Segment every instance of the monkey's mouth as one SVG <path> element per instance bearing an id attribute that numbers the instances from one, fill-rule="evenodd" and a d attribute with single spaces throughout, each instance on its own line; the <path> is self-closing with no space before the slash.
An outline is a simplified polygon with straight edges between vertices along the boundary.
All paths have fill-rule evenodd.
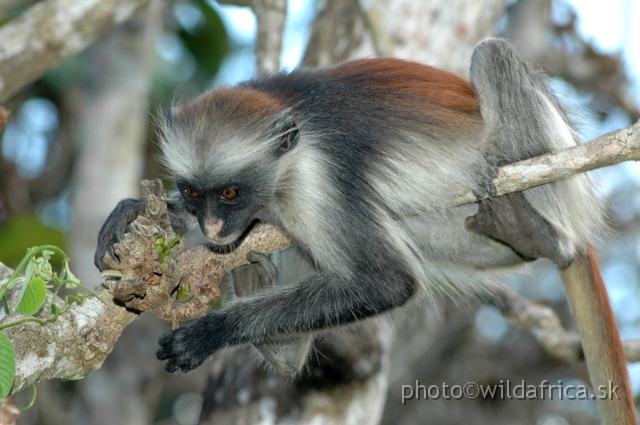
<path id="1" fill-rule="evenodd" d="M 233 251 L 241 243 L 242 239 L 242 232 L 235 232 L 235 233 L 225 237 L 221 238 L 212 238 L 208 237 L 207 247 L 214 252 L 222 254 L 229 253 Z"/>
<path id="2" fill-rule="evenodd" d="M 234 232 L 233 234 L 223 237 L 218 237 L 214 238 L 208 237 L 208 239 L 211 244 L 218 245 L 226 246 L 227 245 L 232 244 L 238 240 L 242 233 L 243 232 Z"/>
<path id="3" fill-rule="evenodd" d="M 255 220 L 242 230 L 238 230 L 227 236 L 223 237 L 216 237 L 214 238 L 208 237 L 207 247 L 213 251 L 222 254 L 231 252 L 236 249 L 259 221 Z"/>

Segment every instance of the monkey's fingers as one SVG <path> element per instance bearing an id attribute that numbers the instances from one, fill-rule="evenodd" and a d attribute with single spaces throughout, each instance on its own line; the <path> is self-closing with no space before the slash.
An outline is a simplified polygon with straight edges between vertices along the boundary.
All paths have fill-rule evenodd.
<path id="1" fill-rule="evenodd" d="M 165 334 L 159 338 L 160 347 L 156 353 L 156 357 L 160 360 L 166 360 L 165 369 L 168 373 L 173 373 L 180 369 L 186 373 L 200 366 L 205 359 L 198 357 L 190 353 L 190 344 L 185 333 L 185 327 Z"/>
<path id="2" fill-rule="evenodd" d="M 114 250 L 113 245 L 123 240 L 128 226 L 136 217 L 144 212 L 144 204 L 142 200 L 130 199 L 126 199 L 118 203 L 103 225 L 98 235 L 98 240 L 96 250 L 94 256 L 94 263 L 99 270 L 103 271 L 110 268 L 104 260 L 106 253 L 114 260 L 119 262 L 119 259 Z"/>

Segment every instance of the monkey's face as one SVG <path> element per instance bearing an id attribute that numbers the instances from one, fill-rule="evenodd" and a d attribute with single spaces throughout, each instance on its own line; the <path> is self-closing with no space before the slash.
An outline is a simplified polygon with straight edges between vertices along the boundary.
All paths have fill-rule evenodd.
<path id="1" fill-rule="evenodd" d="M 214 245 L 225 246 L 231 244 L 239 238 L 273 196 L 274 188 L 264 176 L 270 174 L 264 167 L 253 167 L 255 168 L 242 170 L 234 175 L 220 178 L 192 179 L 178 179 L 176 183 L 184 201 L 184 206 L 187 211 L 196 217 L 203 233 Z"/>
<path id="2" fill-rule="evenodd" d="M 161 145 L 164 163 L 173 174 L 187 210 L 197 218 L 203 232 L 211 242 L 217 245 L 227 245 L 237 240 L 256 217 L 273 199 L 281 172 L 280 159 L 295 147 L 299 138 L 299 132 L 288 107 L 284 108 L 263 93 L 247 89 L 234 89 L 224 88 L 212 91 L 171 109 L 165 121 L 161 123 Z"/>

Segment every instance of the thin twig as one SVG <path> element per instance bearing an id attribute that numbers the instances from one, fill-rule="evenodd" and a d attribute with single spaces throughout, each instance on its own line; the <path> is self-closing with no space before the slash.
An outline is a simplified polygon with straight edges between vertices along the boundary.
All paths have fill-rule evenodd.
<path id="1" fill-rule="evenodd" d="M 533 187 L 567 178 L 577 174 L 631 160 L 636 161 L 640 159 L 640 121 L 632 125 L 606 134 L 587 143 L 564 150 L 525 160 L 504 166 L 499 169 L 498 176 L 493 182 L 496 188 L 498 196 L 520 191 Z M 459 205 L 476 202 L 477 198 L 470 189 L 464 189 L 457 192 L 457 196 L 454 201 L 454 205 Z"/>

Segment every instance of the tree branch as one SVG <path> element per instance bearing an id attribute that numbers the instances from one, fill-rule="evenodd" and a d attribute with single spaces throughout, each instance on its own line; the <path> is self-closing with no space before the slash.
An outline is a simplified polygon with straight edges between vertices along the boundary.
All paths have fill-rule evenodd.
<path id="1" fill-rule="evenodd" d="M 35 4 L 19 17 L 0 28 L 0 102 L 4 102 L 26 85 L 36 80 L 57 64 L 81 51 L 102 34 L 124 22 L 148 4 L 148 0 L 87 0 L 80 2 L 76 0 L 47 0 Z"/>
<path id="2" fill-rule="evenodd" d="M 640 120 L 632 125 L 606 134 L 587 143 L 564 150 L 544 155 L 504 166 L 499 169 L 498 177 L 493 182 L 497 191 L 497 196 L 500 196 L 548 183 L 564 179 L 577 174 L 631 160 L 636 161 L 640 159 Z M 458 191 L 453 205 L 460 205 L 475 202 L 477 199 L 470 189 L 466 189 Z"/>
<path id="3" fill-rule="evenodd" d="M 100 366 L 112 348 L 113 344 L 122 331 L 137 315 L 112 300 L 113 293 L 102 287 L 96 291 L 107 304 L 91 299 L 85 300 L 82 304 L 73 306 L 55 322 L 44 326 L 29 323 L 10 328 L 6 331 L 16 348 L 17 364 L 17 374 L 12 393 L 19 391 L 35 381 L 53 378 L 72 378 L 82 376 Z M 640 156 L 640 123 L 612 132 L 584 145 L 509 165 L 500 168 L 498 178 L 493 181 L 500 195 L 522 190 L 589 170 L 629 160 L 637 160 Z M 546 310 L 542 310 L 528 301 L 505 295 L 502 297 L 503 313 L 516 325 L 531 330 L 551 354 L 566 359 L 576 359 L 576 340 L 571 336 L 565 346 L 559 345 L 558 338 L 566 337 Z M 264 252 L 273 252 L 290 245 L 285 234 L 271 226 L 261 226 L 256 231 L 252 232 L 239 249 L 229 254 L 215 254 L 220 268 L 215 273 L 220 276 L 226 271 L 247 263 L 246 254 L 249 250 Z M 630 361 L 640 361 L 640 343 L 633 341 L 624 343 Z M 477 201 L 472 193 L 467 190 L 460 190 L 455 205 Z M 4 317 L 0 322 L 16 319 Z M 165 311 L 163 317 L 170 319 L 169 314 Z"/>
<path id="4" fill-rule="evenodd" d="M 113 297 L 107 288 L 101 287 L 94 291 L 104 303 L 94 297 L 86 298 L 81 304 L 72 306 L 54 322 L 42 326 L 33 322 L 29 322 L 3 329 L 13 343 L 16 356 L 16 374 L 11 392 L 15 394 L 35 382 L 53 378 L 62 379 L 79 379 L 93 370 L 99 369 L 122 332 L 138 315 L 113 302 Z M 0 324 L 14 321 L 26 316 L 21 315 L 11 315 L 0 320 Z"/>
<path id="5" fill-rule="evenodd" d="M 167 213 L 166 199 L 160 180 L 142 182 L 145 213 L 134 220 L 124 241 L 115 247 L 123 262 L 110 264 L 115 272 L 106 274 L 104 285 L 94 291 L 103 302 L 93 297 L 85 299 L 79 304 L 74 304 L 54 322 L 45 325 L 29 322 L 3 329 L 13 343 L 16 357 L 16 374 L 10 394 L 15 394 L 35 382 L 47 379 L 77 379 L 100 367 L 125 327 L 135 319 L 141 311 L 152 311 L 169 322 L 202 316 L 220 295 L 216 290 L 219 279 L 225 272 L 248 262 L 246 256 L 248 251 L 274 252 L 291 245 L 289 238 L 269 224 L 257 226 L 234 252 L 227 255 L 214 254 L 203 246 L 181 252 L 172 250 L 166 263 L 157 248 L 172 240 L 174 236 Z M 180 276 L 199 283 L 192 288 L 189 302 L 181 302 L 169 295 L 180 282 Z M 0 324 L 6 324 L 26 317 L 16 314 L 6 316 L 0 300 Z M 13 271 L 0 263 L 0 286 L 6 283 Z M 16 286 L 10 294 L 19 292 Z M 112 280 L 115 274 L 119 279 Z"/>
<path id="6" fill-rule="evenodd" d="M 576 332 L 569 332 L 562 327 L 561 322 L 554 310 L 547 306 L 521 297 L 514 293 L 505 289 L 501 289 L 490 294 L 491 303 L 499 309 L 504 317 L 517 327 L 530 331 L 547 353 L 557 358 L 567 361 L 579 361 L 585 359 L 580 338 Z M 640 362 L 640 340 L 628 340 L 623 342 L 626 357 L 628 362 Z"/>
<path id="7" fill-rule="evenodd" d="M 241 6 L 242 7 L 250 7 L 256 16 L 257 23 L 256 54 L 256 58 L 257 68 L 259 73 L 270 72 L 276 72 L 280 70 L 280 60 L 282 43 L 282 39 L 287 13 L 287 0 L 224 0 L 219 3 Z"/>

